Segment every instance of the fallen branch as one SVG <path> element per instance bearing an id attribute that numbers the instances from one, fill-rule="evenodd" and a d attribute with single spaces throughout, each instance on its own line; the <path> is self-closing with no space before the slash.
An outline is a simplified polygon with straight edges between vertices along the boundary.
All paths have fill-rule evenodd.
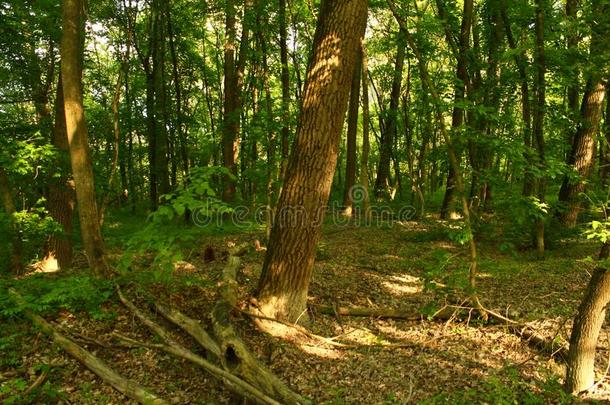
<path id="1" fill-rule="evenodd" d="M 46 370 L 41 373 L 31 385 L 23 392 L 22 397 L 26 397 L 31 393 L 37 388 L 43 384 L 46 379 L 48 375 L 48 371 Z"/>
<path id="2" fill-rule="evenodd" d="M 417 321 L 426 319 L 427 316 L 418 311 L 409 311 L 405 310 L 384 308 L 380 309 L 363 307 L 345 307 L 323 306 L 317 306 L 316 308 L 321 314 L 360 317 L 368 317 L 382 319 L 397 319 L 411 321 Z M 449 320 L 455 311 L 448 306 L 445 306 L 430 317 L 432 318 L 442 320 Z"/>
<path id="3" fill-rule="evenodd" d="M 436 320 L 448 320 L 452 318 L 456 310 L 465 310 L 483 312 L 490 318 L 500 322 L 508 327 L 509 332 L 518 336 L 524 340 L 531 346 L 554 357 L 558 357 L 563 360 L 567 359 L 568 349 L 567 345 L 555 342 L 555 339 L 548 339 L 538 332 L 531 324 L 519 322 L 502 315 L 495 311 L 486 308 L 479 302 L 476 306 L 452 305 L 447 305 L 440 309 L 437 313 L 430 316 L 429 319 Z M 317 310 L 323 314 L 339 316 L 367 317 L 383 319 L 398 319 L 410 321 L 417 321 L 425 319 L 426 316 L 417 311 L 411 311 L 383 308 L 350 307 L 316 306 Z"/>
<path id="4" fill-rule="evenodd" d="M 186 332 L 207 351 L 219 358 L 221 357 L 221 353 L 219 345 L 213 340 L 197 320 L 191 318 L 176 309 L 161 303 L 155 303 L 155 308 L 164 318 L 178 326 Z"/>
<path id="5" fill-rule="evenodd" d="M 318 335 L 308 330 L 302 326 L 273 318 L 245 311 L 239 311 L 242 313 L 251 317 L 273 322 L 277 323 L 292 329 L 298 333 L 300 333 L 308 337 L 339 349 L 375 348 L 410 348 L 415 345 L 411 343 L 402 344 L 404 343 L 372 344 L 344 343 L 336 341 L 335 338 L 329 338 Z"/>
<path id="6" fill-rule="evenodd" d="M 223 270 L 220 288 L 220 297 L 211 314 L 214 333 L 219 342 L 221 355 L 220 357 L 221 363 L 225 369 L 241 377 L 250 383 L 260 388 L 265 392 L 279 399 L 284 403 L 295 404 L 309 404 L 310 402 L 289 388 L 250 352 L 233 327 L 231 321 L 231 313 L 237 305 L 238 289 L 236 278 L 240 262 L 238 255 L 246 249 L 246 244 L 232 248 L 229 252 L 226 266 Z"/>
<path id="7" fill-rule="evenodd" d="M 122 337 L 122 340 L 144 347 L 154 348 L 162 350 L 169 354 L 188 360 L 201 367 L 226 384 L 230 390 L 244 397 L 252 400 L 260 404 L 278 405 L 279 403 L 254 386 L 244 381 L 232 374 L 218 367 L 196 354 L 192 352 L 173 339 L 167 330 L 155 322 L 123 295 L 119 288 L 116 289 L 120 300 L 139 320 L 159 337 L 164 342 L 161 344 L 151 344 L 143 343 Z"/>
<path id="8" fill-rule="evenodd" d="M 29 310 L 23 311 L 29 319 L 46 333 L 52 337 L 55 343 L 107 383 L 126 396 L 137 401 L 142 404 L 147 404 L 162 405 L 167 404 L 167 402 L 149 391 L 137 383 L 122 376 L 109 367 L 106 363 L 89 352 L 70 339 L 61 334 L 51 324 L 41 317 Z M 25 302 L 16 290 L 9 288 L 9 292 L 15 301 L 22 306 Z"/>

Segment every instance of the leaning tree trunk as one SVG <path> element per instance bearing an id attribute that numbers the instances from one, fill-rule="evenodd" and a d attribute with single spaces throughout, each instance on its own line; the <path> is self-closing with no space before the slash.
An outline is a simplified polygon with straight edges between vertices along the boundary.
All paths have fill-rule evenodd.
<path id="1" fill-rule="evenodd" d="M 257 291 L 259 309 L 265 316 L 295 321 L 305 313 L 308 288 L 313 269 L 314 257 L 336 164 L 342 125 L 347 106 L 352 78 L 358 53 L 366 24 L 367 0 L 324 0 L 321 5 L 312 54 L 302 100 L 302 108 L 298 123 L 296 139 L 291 156 L 270 237 L 269 245 Z"/>
<path id="2" fill-rule="evenodd" d="M 600 266 L 594 271 L 574 321 L 570 342 L 565 385 L 566 391 L 573 393 L 578 393 L 592 388 L 595 382 L 595 374 L 594 365 L 597 342 L 601 328 L 605 319 L 606 307 L 610 299 L 610 270 Z M 610 243 L 605 243 L 602 248 L 599 256 L 600 260 L 607 260 L 610 247 Z"/>
<path id="3" fill-rule="evenodd" d="M 99 276 L 107 275 L 109 271 L 105 258 L 104 245 L 98 220 L 98 213 L 95 194 L 92 163 L 88 143 L 88 136 L 84 113 L 81 79 L 82 73 L 82 67 L 80 63 L 82 50 L 80 37 L 84 25 L 81 20 L 81 16 L 83 5 L 81 0 L 63 0 L 63 31 L 61 43 L 61 71 L 67 136 L 69 145 L 72 171 L 75 184 L 79 215 L 82 240 L 90 267 Z"/>

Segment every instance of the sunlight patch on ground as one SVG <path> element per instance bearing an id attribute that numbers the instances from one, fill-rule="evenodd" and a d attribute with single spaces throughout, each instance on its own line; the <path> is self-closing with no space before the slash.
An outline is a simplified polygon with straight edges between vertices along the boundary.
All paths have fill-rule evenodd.
<path id="1" fill-rule="evenodd" d="M 344 357 L 344 353 L 338 350 L 330 349 L 319 346 L 312 345 L 308 344 L 298 344 L 299 347 L 303 352 L 320 357 L 332 359 L 340 359 Z"/>
<path id="2" fill-rule="evenodd" d="M 423 284 L 420 278 L 412 276 L 408 274 L 404 274 L 402 275 L 394 275 L 389 277 L 392 281 L 383 281 L 382 284 L 391 294 L 395 295 L 399 295 L 417 294 L 423 292 Z"/>

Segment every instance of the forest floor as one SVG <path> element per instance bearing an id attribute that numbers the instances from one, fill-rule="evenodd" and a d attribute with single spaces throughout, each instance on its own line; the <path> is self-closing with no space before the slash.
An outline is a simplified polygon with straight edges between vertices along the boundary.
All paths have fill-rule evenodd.
<path id="1" fill-rule="evenodd" d="M 443 286 L 451 287 L 454 294 L 462 289 L 468 269 L 466 248 L 451 241 L 451 224 L 429 219 L 419 222 L 397 222 L 381 227 L 361 227 L 350 225 L 327 225 L 319 247 L 309 294 L 312 311 L 308 327 L 316 334 L 364 346 L 348 349 L 329 346 L 319 342 L 281 340 L 257 331 L 248 317 L 237 315 L 234 320 L 250 349 L 293 389 L 318 403 L 339 404 L 402 403 L 578 403 L 582 400 L 563 394 L 560 387 L 564 364 L 528 345 L 525 340 L 510 332 L 506 325 L 485 323 L 473 316 L 444 321 L 409 321 L 324 315 L 315 310 L 321 305 L 436 311 L 448 297 Z M 480 272 L 477 290 L 484 306 L 515 318 L 533 322 L 541 333 L 558 342 L 568 340 L 571 321 L 593 266 L 581 259 L 596 255 L 597 245 L 580 238 L 556 240 L 543 261 L 536 260 L 533 251 L 507 249 L 499 232 L 480 242 Z M 62 310 L 49 319 L 64 330 L 82 338 L 80 343 L 126 376 L 139 382 L 173 403 L 232 403 L 231 394 L 203 370 L 152 349 L 99 346 L 114 330 L 142 341 L 155 339 L 112 295 L 103 305 L 103 311 L 92 314 Z M 5 321 L 0 334 L 0 399 L 8 403 L 27 403 L 122 404 L 130 402 L 56 347 L 27 322 L 16 318 Z M 239 243 L 265 239 L 262 228 L 203 232 L 184 254 L 170 282 L 149 284 L 146 288 L 124 288 L 137 303 L 153 299 L 169 302 L 192 317 L 206 321 L 216 299 L 218 278 L 224 264 L 221 255 L 229 242 Z M 257 284 L 265 252 L 252 249 L 243 258 L 238 278 L 244 302 Z M 107 220 L 107 238 L 113 258 L 120 257 L 125 236 L 141 225 L 134 220 L 127 222 Z M 610 384 L 604 372 L 609 364 L 607 350 L 599 350 L 598 377 L 604 377 L 596 390 L 585 401 L 609 401 Z M 45 381 L 34 396 L 23 394 L 41 373 L 46 373 Z M 217 260 L 204 263 L 204 250 L 210 246 L 217 251 Z M 610 346 L 610 329 L 601 332 L 600 346 Z M 176 333 L 180 342 L 196 351 L 194 342 Z M 377 343 L 399 344 L 404 347 L 369 347 Z"/>

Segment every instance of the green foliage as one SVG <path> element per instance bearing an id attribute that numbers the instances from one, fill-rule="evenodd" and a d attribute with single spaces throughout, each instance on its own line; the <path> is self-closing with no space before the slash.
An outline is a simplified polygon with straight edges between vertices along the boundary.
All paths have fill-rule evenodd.
<path id="1" fill-rule="evenodd" d="M 162 200 L 166 203 L 148 217 L 146 226 L 136 233 L 127 241 L 124 253 L 119 263 L 118 269 L 124 273 L 128 271 L 136 258 L 148 254 L 152 254 L 153 258 L 151 267 L 153 280 L 160 282 L 169 282 L 176 261 L 182 260 L 182 249 L 185 243 L 191 242 L 198 236 L 199 230 L 185 227 L 183 220 L 185 213 L 189 212 L 194 223 L 199 226 L 208 226 L 214 219 L 221 220 L 223 215 L 231 213 L 232 209 L 218 198 L 212 184 L 214 177 L 225 176 L 232 176 L 226 168 L 218 167 L 192 168 L 190 182 L 186 187 L 171 194 L 163 195 Z M 184 224 L 180 227 L 179 222 Z"/>
<path id="2" fill-rule="evenodd" d="M 75 275 L 60 277 L 51 277 L 44 275 L 35 275 L 19 280 L 0 280 L 0 317 L 8 319 L 19 315 L 25 310 L 30 310 L 39 313 L 53 312 L 62 309 L 73 311 L 86 311 L 94 318 L 100 319 L 110 315 L 103 312 L 102 306 L 110 297 L 113 293 L 113 286 L 110 281 L 94 278 L 88 275 Z M 16 289 L 26 302 L 22 305 L 16 304 L 7 291 L 10 287 Z"/>
<path id="3" fill-rule="evenodd" d="M 575 402 L 575 398 L 565 392 L 557 377 L 550 374 L 543 383 L 537 386 L 523 380 L 517 368 L 510 366 L 501 369 L 499 373 L 484 380 L 481 386 L 447 394 L 440 394 L 420 402 L 420 404 L 438 404 L 442 403 L 463 404 L 479 403 L 496 404 L 521 404 L 534 405 L 551 403 L 558 404 L 571 404 Z"/>

